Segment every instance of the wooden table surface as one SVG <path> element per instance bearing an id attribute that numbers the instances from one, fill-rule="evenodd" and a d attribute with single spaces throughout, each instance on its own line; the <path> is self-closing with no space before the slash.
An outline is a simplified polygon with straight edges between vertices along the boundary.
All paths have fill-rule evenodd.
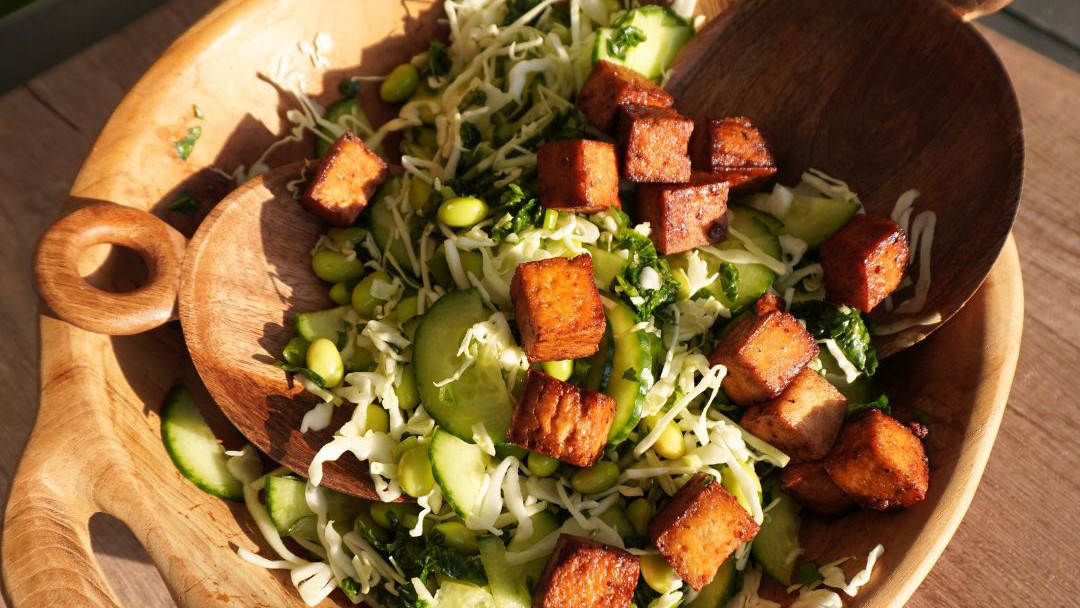
<path id="1" fill-rule="evenodd" d="M 1001 36 L 984 30 L 1012 76 L 1022 105 L 1027 143 L 1027 171 L 1024 195 L 1015 229 L 1023 268 L 1027 308 L 1020 362 L 1007 413 L 979 490 L 954 539 L 909 605 L 917 607 L 1080 606 L 1080 444 L 1073 435 L 1080 429 L 1080 263 L 1080 76 Z M 216 3 L 209 0 L 172 0 L 168 4 L 0 99 L 0 336 L 0 383 L 8 389 L 0 404 L 0 497 L 4 502 L 21 451 L 34 421 L 38 400 L 36 296 L 31 283 L 31 255 L 37 236 L 56 214 L 84 157 L 120 98 L 170 42 Z M 149 608 L 175 605 L 138 543 L 122 524 L 103 516 L 92 524 L 98 556 L 125 605 Z"/>

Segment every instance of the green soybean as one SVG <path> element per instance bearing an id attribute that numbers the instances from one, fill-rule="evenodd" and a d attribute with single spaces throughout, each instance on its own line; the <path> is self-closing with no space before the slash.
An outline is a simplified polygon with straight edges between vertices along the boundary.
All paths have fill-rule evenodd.
<path id="1" fill-rule="evenodd" d="M 542 368 L 547 375 L 562 381 L 568 381 L 573 373 L 574 365 L 573 360 L 559 360 L 555 361 L 548 361 L 541 364 Z"/>
<path id="2" fill-rule="evenodd" d="M 329 296 L 332 301 L 340 305 L 348 304 L 351 299 L 350 291 L 346 282 L 338 282 L 333 285 L 329 291 Z"/>
<path id="3" fill-rule="evenodd" d="M 419 71 L 410 63 L 404 63 L 393 69 L 380 86 L 380 98 L 386 103 L 398 103 L 406 100 L 416 94 L 420 81 Z"/>
<path id="4" fill-rule="evenodd" d="M 339 227 L 332 228 L 327 231 L 327 235 L 339 248 L 343 246 L 354 246 L 365 238 L 367 231 L 364 227 L 353 226 L 355 227 L 347 227 L 343 228 Z"/>
<path id="5" fill-rule="evenodd" d="M 631 502 L 626 509 L 626 515 L 634 529 L 638 534 L 644 536 L 647 532 L 648 524 L 653 515 L 653 509 L 651 505 L 647 500 L 639 498 Z"/>
<path id="6" fill-rule="evenodd" d="M 398 464 L 398 479 L 403 491 L 410 496 L 417 497 L 427 495 L 432 489 L 434 485 L 434 480 L 428 453 L 428 446 L 421 445 L 411 448 L 402 455 Z"/>
<path id="7" fill-rule="evenodd" d="M 632 524 L 629 520 L 625 511 L 619 505 L 613 505 L 600 515 L 599 519 L 612 528 L 623 538 L 628 538 L 634 535 L 635 530 Z"/>
<path id="8" fill-rule="evenodd" d="M 618 481 L 619 469 L 616 463 L 609 461 L 602 461 L 593 466 L 580 469 L 571 476 L 571 485 L 574 490 L 583 494 L 595 494 L 611 488 Z"/>
<path id="9" fill-rule="evenodd" d="M 439 221 L 448 226 L 458 228 L 470 227 L 481 221 L 488 215 L 488 205 L 482 200 L 475 197 L 457 197 L 444 201 L 438 209 L 437 214 Z"/>
<path id="10" fill-rule="evenodd" d="M 377 307 L 386 302 L 386 300 L 375 296 L 372 292 L 376 282 L 391 283 L 392 281 L 389 275 L 384 272 L 375 272 L 365 277 L 361 282 L 357 284 L 352 293 L 351 300 L 352 306 L 356 311 L 362 315 L 369 316 L 373 315 Z"/>
<path id="11" fill-rule="evenodd" d="M 664 594 L 679 588 L 682 582 L 664 557 L 658 554 L 647 554 L 640 557 L 640 573 L 648 586 L 658 593 Z"/>
<path id="12" fill-rule="evenodd" d="M 404 323 L 413 318 L 417 314 L 418 304 L 418 300 L 417 296 L 408 296 L 400 299 L 392 312 L 393 319 L 400 323 Z"/>
<path id="13" fill-rule="evenodd" d="M 463 523 L 454 521 L 435 524 L 434 529 L 443 535 L 446 546 L 459 552 L 466 555 L 473 555 L 478 553 L 478 546 L 476 542 L 476 535 L 474 531 L 467 529 Z"/>
<path id="14" fill-rule="evenodd" d="M 331 283 L 347 282 L 357 279 L 364 275 L 364 267 L 362 262 L 354 257 L 351 261 L 342 253 L 338 251 L 323 250 L 316 253 L 312 258 L 312 268 L 316 276 L 322 280 Z"/>
<path id="15" fill-rule="evenodd" d="M 400 382 L 395 388 L 395 394 L 398 400 L 398 404 L 400 408 L 410 411 L 416 408 L 420 400 L 418 389 L 413 371 L 411 365 L 404 365 L 402 371 L 402 376 Z"/>
<path id="16" fill-rule="evenodd" d="M 344 375 L 344 367 L 342 359 L 336 345 L 331 341 L 325 338 L 319 338 L 310 343 L 306 355 L 307 368 L 322 378 L 327 388 L 335 387 L 341 382 Z"/>
<path id="17" fill-rule="evenodd" d="M 559 461 L 542 454 L 534 452 L 530 452 L 527 459 L 527 465 L 530 471 L 535 475 L 539 477 L 547 477 L 555 473 L 559 465 Z"/>
<path id="18" fill-rule="evenodd" d="M 420 438 L 417 436 L 408 436 L 403 439 L 392 449 L 391 453 L 394 458 L 400 458 L 404 453 L 417 446 L 420 445 Z"/>
<path id="19" fill-rule="evenodd" d="M 365 408 L 364 417 L 365 429 L 384 433 L 389 431 L 389 416 L 386 410 L 379 405 L 372 403 Z"/>

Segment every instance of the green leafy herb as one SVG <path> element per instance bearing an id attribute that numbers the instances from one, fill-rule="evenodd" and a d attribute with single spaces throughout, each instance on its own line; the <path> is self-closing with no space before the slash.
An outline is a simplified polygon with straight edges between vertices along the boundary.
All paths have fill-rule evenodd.
<path id="1" fill-rule="evenodd" d="M 198 204 L 187 190 L 181 192 L 168 204 L 168 209 L 174 211 L 190 216 L 195 216 L 198 211 Z"/>
<path id="2" fill-rule="evenodd" d="M 359 584 L 353 579 L 347 577 L 340 582 L 339 586 L 348 598 L 352 601 L 357 601 L 362 598 Z"/>
<path id="3" fill-rule="evenodd" d="M 348 77 L 341 80 L 338 85 L 338 92 L 345 98 L 350 98 L 354 97 L 358 94 L 361 87 L 361 83 L 352 77 Z"/>
<path id="4" fill-rule="evenodd" d="M 858 404 L 848 404 L 847 409 L 848 416 L 865 410 L 874 409 L 878 410 L 887 415 L 891 415 L 892 412 L 887 395 L 882 395 L 870 402 Z"/>
<path id="5" fill-rule="evenodd" d="M 535 195 L 515 182 L 507 186 L 500 198 L 500 203 L 492 215 L 497 218 L 504 218 L 508 213 L 509 219 L 499 219 L 497 224 L 492 228 L 492 238 L 498 241 L 502 241 L 510 235 L 518 233 L 528 228 L 539 226 L 543 220 L 545 210 L 541 207 Z"/>
<path id="6" fill-rule="evenodd" d="M 446 546 L 443 535 L 436 530 L 420 537 L 412 537 L 407 527 L 399 523 L 392 512 L 389 516 L 393 527 L 388 540 L 360 522 L 360 531 L 376 549 L 392 558 L 408 579 L 418 577 L 425 583 L 433 576 L 444 575 L 454 579 L 473 583 L 479 585 L 486 585 L 488 581 L 479 556 L 466 556 Z"/>
<path id="7" fill-rule="evenodd" d="M 204 114 L 201 109 L 197 104 L 193 104 L 192 109 L 193 107 L 193 114 L 195 118 L 199 119 L 203 119 L 205 118 Z"/>
<path id="8" fill-rule="evenodd" d="M 447 75 L 451 72 L 452 63 L 447 46 L 438 40 L 433 40 L 430 45 L 428 57 L 431 73 L 437 76 Z"/>
<path id="9" fill-rule="evenodd" d="M 545 142 L 559 141 L 575 139 L 583 139 L 587 138 L 584 125 L 579 112 L 564 112 L 557 115 L 542 129 L 535 135 L 527 139 L 522 143 L 523 147 L 532 149 Z"/>
<path id="10" fill-rule="evenodd" d="M 816 561 L 808 561 L 798 565 L 795 572 L 795 579 L 801 586 L 808 587 L 818 582 L 824 580 L 824 576 L 821 574 L 819 566 Z"/>
<path id="11" fill-rule="evenodd" d="M 296 373 L 303 375 L 316 384 L 319 388 L 325 388 L 325 380 L 318 374 L 303 366 L 286 362 L 287 361 L 276 361 L 273 365 L 287 372 Z"/>
<path id="12" fill-rule="evenodd" d="M 510 0 L 506 3 L 508 11 L 503 21 L 503 26 L 509 25 L 515 22 L 539 4 L 541 0 Z"/>
<path id="13" fill-rule="evenodd" d="M 647 37 L 641 29 L 632 25 L 626 25 L 617 29 L 607 42 L 607 46 L 608 54 L 621 60 L 626 60 L 626 52 L 630 49 L 646 41 Z"/>
<path id="14" fill-rule="evenodd" d="M 808 331 L 817 339 L 833 339 L 850 362 L 860 371 L 871 377 L 876 371 L 878 364 L 876 353 L 871 341 L 871 332 L 859 311 L 845 307 L 840 307 L 824 301 L 809 301 L 796 304 L 791 307 L 792 314 L 806 322 Z"/>
<path id="15" fill-rule="evenodd" d="M 471 123 L 467 122 L 462 122 L 460 128 L 460 134 L 462 141 L 462 146 L 467 149 L 474 149 L 482 140 L 482 135 L 478 127 Z"/>
<path id="16" fill-rule="evenodd" d="M 730 301 L 735 301 L 738 297 L 738 283 L 740 275 L 738 266 L 728 262 L 723 262 L 719 268 L 719 277 L 724 296 Z"/>
<path id="17" fill-rule="evenodd" d="M 202 133 L 202 128 L 198 126 L 189 128 L 186 136 L 175 142 L 175 150 L 180 159 L 187 160 L 191 154 L 195 145 Z"/>
<path id="18" fill-rule="evenodd" d="M 631 229 L 623 229 L 616 238 L 615 249 L 627 249 L 630 253 L 628 264 L 620 275 L 616 275 L 615 280 L 622 298 L 634 311 L 637 318 L 643 321 L 651 318 L 658 308 L 674 300 L 678 289 L 678 284 L 673 277 L 667 261 L 659 257 L 653 244 L 649 238 Z M 640 286 L 640 276 L 645 267 L 650 267 L 660 275 L 661 283 L 659 289 L 645 289 Z"/>

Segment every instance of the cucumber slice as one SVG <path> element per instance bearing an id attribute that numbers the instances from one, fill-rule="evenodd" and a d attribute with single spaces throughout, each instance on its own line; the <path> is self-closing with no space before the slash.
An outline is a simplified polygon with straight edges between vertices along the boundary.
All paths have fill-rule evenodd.
<path id="1" fill-rule="evenodd" d="M 608 323 L 605 331 L 599 343 L 597 353 L 587 358 L 575 361 L 575 371 L 572 377 L 571 382 L 589 390 L 598 391 L 604 391 L 610 379 L 614 352 L 614 343 L 612 336 L 610 323 Z"/>
<path id="2" fill-rule="evenodd" d="M 456 381 L 438 388 L 435 384 L 454 375 L 461 365 L 456 353 L 466 333 L 472 325 L 487 320 L 491 314 L 483 307 L 481 298 L 475 288 L 448 294 L 439 299 L 422 318 L 415 331 L 413 366 L 419 392 L 424 408 L 440 427 L 468 442 L 473 442 L 474 425 L 482 424 L 495 444 L 506 443 L 506 435 L 513 409 L 513 403 L 502 376 L 502 372 L 490 349 L 481 349 L 478 358 Z"/>
<path id="3" fill-rule="evenodd" d="M 622 273 L 627 264 L 627 260 L 618 254 L 594 247 L 590 246 L 584 247 L 590 254 L 592 258 L 594 269 L 594 280 L 599 290 L 609 290 L 616 276 Z"/>
<path id="4" fill-rule="evenodd" d="M 530 517 L 532 524 L 532 534 L 528 537 L 523 537 L 517 532 L 508 544 L 508 551 L 518 552 L 528 549 L 560 528 L 561 522 L 549 511 L 542 511 Z M 546 565 L 549 556 L 542 556 L 520 565 L 526 577 L 533 581 L 538 580 Z"/>
<path id="5" fill-rule="evenodd" d="M 777 478 L 773 477 L 768 480 L 768 488 L 770 499 L 779 501 L 765 515 L 761 528 L 751 545 L 751 552 L 754 558 L 768 575 L 776 581 L 786 586 L 791 584 L 791 578 L 797 557 L 796 550 L 800 548 L 799 538 L 800 520 L 798 503 L 780 490 Z"/>
<path id="6" fill-rule="evenodd" d="M 721 565 L 712 581 L 700 591 L 694 600 L 686 604 L 686 608 L 724 608 L 735 591 L 736 567 L 735 558 L 731 557 Z"/>
<path id="7" fill-rule="evenodd" d="M 494 536 L 485 536 L 477 540 L 481 561 L 488 579 L 490 591 L 495 604 L 496 608 L 530 608 L 532 604 L 531 596 L 527 587 L 523 570 L 518 566 L 513 566 L 507 562 L 505 557 L 506 549 L 501 540 Z"/>
<path id="8" fill-rule="evenodd" d="M 667 70 L 680 50 L 694 34 L 693 26 L 668 8 L 656 5 L 647 5 L 629 11 L 609 28 L 600 28 L 597 33 L 593 51 L 594 60 L 607 60 L 624 65 L 641 73 L 650 79 L 659 80 Z M 629 31 L 642 35 L 644 39 L 623 51 L 620 57 L 612 54 L 612 44 Z"/>
<path id="9" fill-rule="evenodd" d="M 368 131 L 372 131 L 372 125 L 361 108 L 356 97 L 349 97 L 337 101 L 328 106 L 323 117 L 327 121 L 335 123 L 344 131 L 356 131 L 356 125 L 353 121 L 366 127 Z M 315 138 L 314 150 L 317 158 L 323 158 L 338 137 L 325 127 L 319 127 L 319 131 L 326 135 L 329 140 L 319 137 Z"/>
<path id="10" fill-rule="evenodd" d="M 647 386 L 641 379 L 641 374 L 652 367 L 652 356 L 648 335 L 643 331 L 630 331 L 637 322 L 631 309 L 620 301 L 616 306 L 608 311 L 608 318 L 614 345 L 614 355 L 612 359 L 610 378 L 604 392 L 616 400 L 616 410 L 608 441 L 609 445 L 616 445 L 626 439 L 640 419 Z"/>
<path id="11" fill-rule="evenodd" d="M 306 481 L 292 475 L 267 477 L 264 491 L 268 514 L 280 534 L 285 535 L 293 535 L 300 534 L 306 538 L 313 530 L 315 514 L 308 506 L 305 495 L 306 489 Z M 368 501 L 325 489 L 321 490 L 327 497 L 327 515 L 329 520 L 342 523 L 351 529 L 356 518 L 367 510 Z"/>
<path id="12" fill-rule="evenodd" d="M 343 336 L 348 330 L 348 324 L 345 319 L 345 315 L 351 310 L 351 306 L 341 306 L 331 309 L 297 314 L 295 318 L 295 326 L 296 332 L 310 343 L 319 338 L 329 339 L 340 347 L 343 340 Z"/>
<path id="13" fill-rule="evenodd" d="M 779 234 L 788 234 L 801 239 L 812 249 L 817 248 L 842 227 L 859 211 L 860 207 L 857 203 L 820 197 L 795 196 L 784 219 Z"/>
<path id="14" fill-rule="evenodd" d="M 475 444 L 465 442 L 442 429 L 436 428 L 429 445 L 429 455 L 433 475 L 447 501 L 458 515 L 467 521 L 476 514 L 481 498 L 480 494 L 490 458 Z"/>
<path id="15" fill-rule="evenodd" d="M 243 501 L 243 484 L 228 471 L 225 451 L 199 411 L 185 386 L 179 386 L 170 393 L 161 409 L 161 435 L 165 448 L 177 469 L 200 489 L 217 497 L 235 501 Z"/>
<path id="16" fill-rule="evenodd" d="M 743 508 L 749 512 L 751 511 L 750 503 L 748 498 L 729 467 L 725 467 L 721 472 L 721 478 L 722 486 L 735 497 L 737 501 Z M 762 489 L 760 481 L 752 464 L 748 462 L 741 462 L 740 460 L 739 464 L 753 479 L 756 490 L 758 501 L 761 502 Z"/>
<path id="17" fill-rule="evenodd" d="M 490 593 L 484 588 L 465 582 L 452 579 L 445 579 L 440 582 L 440 586 L 435 597 L 435 607 L 440 608 L 497 608 Z"/>

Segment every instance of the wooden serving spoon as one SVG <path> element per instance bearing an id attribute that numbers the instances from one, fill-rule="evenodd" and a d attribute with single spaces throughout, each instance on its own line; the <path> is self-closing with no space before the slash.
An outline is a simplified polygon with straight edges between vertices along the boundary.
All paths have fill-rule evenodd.
<path id="1" fill-rule="evenodd" d="M 746 0 L 718 15 L 682 53 L 669 85 L 681 111 L 691 116 L 746 115 L 764 127 L 775 149 L 782 182 L 791 183 L 809 166 L 848 180 L 872 214 L 888 215 L 898 195 L 911 187 L 924 192 L 917 205 L 939 215 L 933 250 L 933 281 L 925 309 L 947 319 L 974 293 L 995 261 L 1009 231 L 1019 200 L 1023 162 L 1021 127 L 1016 100 L 1004 70 L 984 40 L 945 5 L 934 0 Z M 324 285 L 311 273 L 309 254 L 324 227 L 293 200 L 285 185 L 297 178 L 300 165 L 290 165 L 249 181 L 224 199 L 208 216 L 186 248 L 182 236 L 154 215 L 114 204 L 97 204 L 77 210 L 50 227 L 40 242 L 35 266 L 41 296 L 57 315 L 76 326 L 99 333 L 129 334 L 147 331 L 176 317 L 176 301 L 188 348 L 205 385 L 228 418 L 258 449 L 305 477 L 312 458 L 338 425 L 320 433 L 299 433 L 301 419 L 314 401 L 271 364 L 292 335 L 292 314 L 331 307 Z M 75 264 L 84 248 L 99 243 L 121 244 L 138 252 L 148 265 L 148 283 L 132 293 L 116 294 L 94 289 L 79 276 Z M 327 463 L 323 484 L 332 489 L 373 498 L 369 475 L 355 458 Z M 880 345 L 882 356 L 895 352 L 936 328 L 936 324 L 896 335 Z M 896 315 L 883 314 L 880 321 L 893 322 Z"/>

